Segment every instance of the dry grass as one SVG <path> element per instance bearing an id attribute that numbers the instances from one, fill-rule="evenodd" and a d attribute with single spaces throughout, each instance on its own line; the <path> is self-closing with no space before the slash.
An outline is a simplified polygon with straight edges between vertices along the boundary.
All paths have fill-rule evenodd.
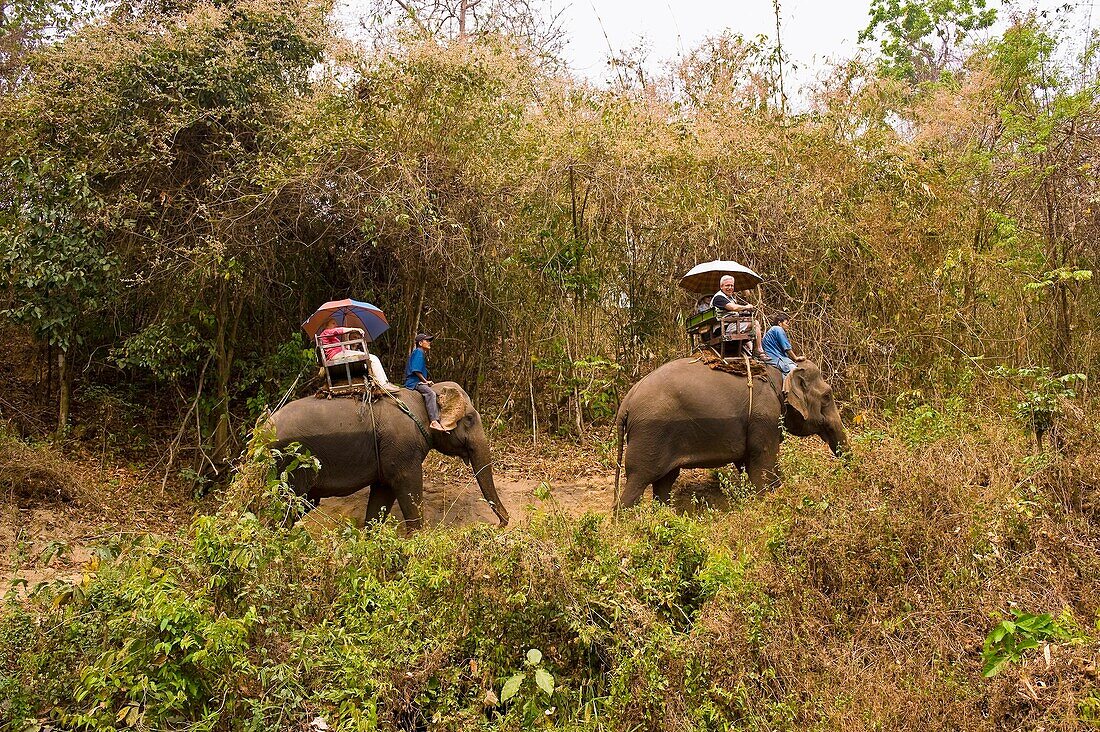
<path id="1" fill-rule="evenodd" d="M 1062 451 L 1035 457 L 1024 433 L 1011 424 L 970 418 L 924 436 L 901 417 L 854 432 L 855 455 L 842 465 L 816 440 L 789 440 L 783 450 L 784 485 L 768 493 L 734 492 L 723 497 L 729 511 L 693 510 L 699 520 L 684 520 L 644 507 L 619 521 L 593 516 L 577 519 L 551 507 L 505 533 L 486 526 L 442 528 L 407 539 L 381 532 L 286 545 L 273 534 L 256 554 L 284 557 L 253 577 L 243 570 L 235 581 L 266 598 L 270 624 L 253 649 L 269 663 L 296 669 L 299 653 L 326 658 L 340 673 L 319 670 L 300 693 L 302 707 L 333 714 L 324 701 L 352 681 L 377 689 L 379 719 L 396 729 L 419 728 L 438 713 L 455 729 L 475 729 L 494 717 L 477 703 L 514 671 L 526 647 L 540 647 L 563 691 L 555 720 L 583 729 L 648 730 L 757 729 L 888 730 L 1088 729 L 1100 716 L 1097 676 L 1100 549 L 1095 469 L 1100 439 L 1085 428 L 1063 442 Z M 533 454 L 522 436 L 495 440 L 499 468 L 554 482 L 586 471 L 607 474 L 602 451 L 555 440 Z M 982 641 L 1013 609 L 1058 617 L 1069 633 L 1041 645 L 991 679 L 982 678 Z M 92 464 L 49 457 L 45 449 L 12 442 L 4 448 L 5 464 L 34 466 L 44 485 L 68 484 L 74 507 L 122 500 L 101 481 L 64 482 Z M 693 490 L 716 491 L 715 481 L 697 473 L 680 488 L 680 504 L 690 504 Z M 271 692 L 253 680 L 236 687 L 244 702 Z M 201 561 L 187 571 L 201 588 L 206 581 Z M 149 488 L 130 493 L 135 503 L 156 498 Z M 431 469 L 465 471 L 465 466 L 442 461 Z M 599 709 L 597 721 L 582 722 L 584 709 Z M 521 727 L 515 708 L 502 728 Z M 365 591 L 379 609 L 365 609 Z M 177 548 L 187 557 L 189 536 Z"/>

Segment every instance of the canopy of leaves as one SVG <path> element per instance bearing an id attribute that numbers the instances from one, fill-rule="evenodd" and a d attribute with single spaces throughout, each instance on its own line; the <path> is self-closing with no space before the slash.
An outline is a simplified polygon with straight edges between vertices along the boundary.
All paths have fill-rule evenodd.
<path id="1" fill-rule="evenodd" d="M 962 46 L 974 32 L 990 28 L 996 19 L 996 9 L 986 7 L 986 0 L 872 0 L 869 25 L 858 35 L 860 42 L 878 37 L 883 58 L 881 70 L 884 75 L 915 82 L 935 81 L 951 63 L 960 61 Z"/>
<path id="2" fill-rule="evenodd" d="M 736 259 L 765 274 L 764 308 L 795 312 L 795 345 L 833 370 L 842 395 L 869 404 L 881 403 L 898 389 L 939 377 L 959 352 L 1089 374 L 1096 359 L 1096 298 L 1087 275 L 1096 259 L 1097 79 L 1056 72 L 1055 40 L 1039 20 L 1024 19 L 995 42 L 975 50 L 950 79 L 931 81 L 914 95 L 906 74 L 887 74 L 855 64 L 835 69 L 805 115 L 777 114 L 766 49 L 732 36 L 709 41 L 662 77 L 600 90 L 554 70 L 520 40 L 486 32 L 459 39 L 396 33 L 386 45 L 354 50 L 333 39 L 324 6 L 290 0 L 246 0 L 227 4 L 134 5 L 106 15 L 34 55 L 25 79 L 0 110 L 6 215 L 9 315 L 49 339 L 58 333 L 96 355 L 85 379 L 114 379 L 107 357 L 147 379 L 185 384 L 187 394 L 211 394 L 219 424 L 294 380 L 296 327 L 321 301 L 347 295 L 373 301 L 390 315 L 392 329 L 377 346 L 391 371 L 400 371 L 413 331 L 441 331 L 434 370 L 501 399 L 503 420 L 549 419 L 564 430 L 607 415 L 608 399 L 598 398 L 686 348 L 677 317 L 689 300 L 674 284 L 693 263 L 718 257 Z M 993 13 L 978 2 L 882 4 L 875 4 L 870 28 L 909 39 L 910 61 L 937 65 L 946 55 L 923 51 L 934 37 L 953 53 L 963 51 L 959 35 L 988 26 Z M 78 312 L 109 313 L 109 327 L 93 328 Z M 48 232 L 32 227 L 46 216 L 62 223 Z M 32 293 L 62 310 L 34 310 Z M 521 383 L 536 400 L 508 400 Z M 82 254 L 55 258 L 62 245 Z"/>

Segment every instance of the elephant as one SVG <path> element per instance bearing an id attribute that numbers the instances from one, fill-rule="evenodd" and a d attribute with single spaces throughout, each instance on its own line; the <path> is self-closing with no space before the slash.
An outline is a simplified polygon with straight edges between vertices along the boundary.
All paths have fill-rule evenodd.
<path id="1" fill-rule="evenodd" d="M 292 401 L 269 417 L 275 429 L 274 448 L 281 448 L 297 441 L 321 462 L 316 474 L 298 470 L 293 477 L 295 489 L 316 505 L 321 498 L 350 495 L 366 486 L 371 486 L 365 521 L 383 520 L 397 500 L 409 531 L 422 528 L 423 461 L 431 448 L 470 464 L 483 495 L 503 528 L 510 518 L 496 491 L 489 445 L 480 416 L 466 392 L 454 382 L 437 382 L 433 387 L 439 398 L 441 430 L 430 429 L 424 398 L 414 390 L 402 389 L 393 399 L 384 396 L 370 403 L 354 398 L 325 399 L 309 397 Z M 408 407 L 416 421 L 400 408 L 398 398 Z"/>
<path id="2" fill-rule="evenodd" d="M 767 382 L 754 378 L 750 395 L 747 377 L 712 369 L 698 358 L 682 358 L 663 365 L 633 386 L 624 398 L 617 413 L 620 469 L 625 445 L 626 487 L 619 498 L 619 468 L 616 472 L 616 509 L 636 504 L 650 483 L 656 500 L 669 504 L 672 487 L 682 468 L 716 468 L 734 463 L 758 490 L 779 483 L 778 454 L 782 436 L 780 426 L 781 419 L 788 432 L 800 436 L 820 435 L 838 457 L 848 451 L 848 440 L 830 388 L 816 364 L 804 359 L 790 375 L 784 410 L 781 372 L 773 366 L 766 367 Z"/>

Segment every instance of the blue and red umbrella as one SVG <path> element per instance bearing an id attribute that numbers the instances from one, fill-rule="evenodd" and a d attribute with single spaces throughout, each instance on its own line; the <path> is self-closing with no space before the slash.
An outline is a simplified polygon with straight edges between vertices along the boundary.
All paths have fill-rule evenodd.
<path id="1" fill-rule="evenodd" d="M 318 331 L 322 330 L 329 318 L 334 318 L 338 326 L 360 328 L 367 334 L 369 340 L 373 341 L 390 327 L 382 310 L 371 304 L 350 299 L 327 302 L 321 306 L 308 318 L 302 323 L 302 327 L 310 338 L 315 337 Z"/>

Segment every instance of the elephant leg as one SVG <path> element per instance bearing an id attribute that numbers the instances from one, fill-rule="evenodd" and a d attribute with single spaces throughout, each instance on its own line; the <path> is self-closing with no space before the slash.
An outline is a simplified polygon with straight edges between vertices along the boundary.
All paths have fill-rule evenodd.
<path id="1" fill-rule="evenodd" d="M 778 487 L 781 481 L 778 466 L 778 449 L 760 451 L 749 455 L 745 462 L 745 473 L 749 481 L 758 492 L 768 488 Z"/>
<path id="2" fill-rule="evenodd" d="M 645 489 L 653 480 L 647 475 L 642 475 L 638 470 L 632 471 L 627 470 L 626 484 L 622 494 L 619 499 L 619 507 L 626 508 L 636 505 L 641 498 Z"/>
<path id="3" fill-rule="evenodd" d="M 668 506 L 671 501 L 671 489 L 680 472 L 680 468 L 675 468 L 667 474 L 653 482 L 653 487 L 654 499 Z"/>
<path id="4" fill-rule="evenodd" d="M 410 531 L 419 530 L 423 525 L 422 503 L 423 487 L 423 475 L 421 466 L 417 464 L 416 469 L 395 477 L 391 481 L 392 487 L 404 517 L 406 528 Z"/>
<path id="5" fill-rule="evenodd" d="M 396 499 L 395 491 L 390 485 L 380 483 L 372 485 L 365 514 L 365 523 L 368 524 L 376 521 L 380 523 L 385 521 Z"/>

